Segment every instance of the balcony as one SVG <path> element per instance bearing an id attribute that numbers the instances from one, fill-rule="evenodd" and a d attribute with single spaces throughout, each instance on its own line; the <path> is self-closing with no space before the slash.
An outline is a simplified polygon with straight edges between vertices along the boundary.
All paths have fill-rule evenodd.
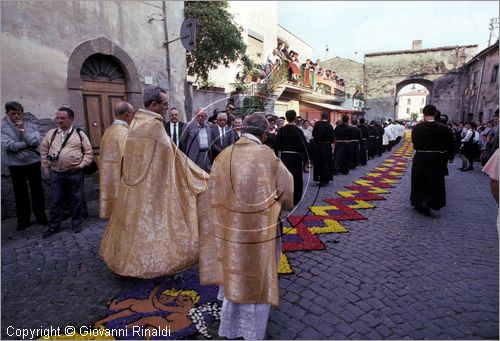
<path id="1" fill-rule="evenodd" d="M 345 98 L 345 85 L 340 85 L 335 81 L 323 78 L 316 75 L 308 69 L 301 67 L 298 76 L 296 80 L 289 80 L 288 73 L 288 64 L 282 63 L 272 70 L 261 83 L 255 82 L 248 82 L 243 86 L 239 86 L 240 90 L 239 93 L 252 96 L 258 96 L 271 97 L 278 88 L 282 92 L 286 91 L 292 93 L 299 94 L 301 98 L 312 100 L 320 100 L 338 102 L 342 102 Z"/>

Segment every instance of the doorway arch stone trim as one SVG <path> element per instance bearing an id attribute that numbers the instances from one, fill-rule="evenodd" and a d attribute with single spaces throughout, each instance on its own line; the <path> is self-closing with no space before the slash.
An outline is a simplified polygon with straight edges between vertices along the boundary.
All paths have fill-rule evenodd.
<path id="1" fill-rule="evenodd" d="M 121 65 L 126 75 L 126 90 L 128 101 L 136 108 L 140 107 L 142 100 L 142 86 L 139 74 L 133 61 L 129 55 L 121 48 L 105 37 L 100 37 L 82 43 L 75 48 L 71 54 L 68 61 L 68 69 L 67 86 L 69 94 L 70 105 L 75 112 L 75 125 L 85 127 L 83 96 L 83 82 L 80 75 L 81 68 L 86 59 L 91 56 L 98 53 L 114 57 Z"/>
<path id="2" fill-rule="evenodd" d="M 423 78 L 409 78 L 397 83 L 396 86 L 394 97 L 394 104 L 393 102 L 394 112 L 393 117 L 395 118 L 397 115 L 396 109 L 397 107 L 397 101 L 398 95 L 402 88 L 403 88 L 408 85 L 413 84 L 418 84 L 423 86 L 428 90 L 429 94 L 427 97 L 427 103 L 425 104 L 432 104 L 433 102 L 433 98 L 434 82 Z"/>

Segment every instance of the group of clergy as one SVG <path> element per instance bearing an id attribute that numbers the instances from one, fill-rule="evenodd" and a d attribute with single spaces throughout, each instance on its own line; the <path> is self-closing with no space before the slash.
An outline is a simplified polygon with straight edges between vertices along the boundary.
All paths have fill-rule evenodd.
<path id="1" fill-rule="evenodd" d="M 280 211 L 293 209 L 293 179 L 286 167 L 267 146 L 262 145 L 268 126 L 267 118 L 260 114 L 245 116 L 241 137 L 218 154 L 208 173 L 189 158 L 168 135 L 162 121 L 168 107 L 168 93 L 160 87 L 154 86 L 144 89 L 143 100 L 145 109 L 140 109 L 133 115 L 134 109 L 126 102 L 118 103 L 116 108 L 126 107 L 127 116 L 117 116 L 102 138 L 99 160 L 100 176 L 100 218 L 110 218 L 102 239 L 99 253 L 114 274 L 142 278 L 151 278 L 178 273 L 199 262 L 201 285 L 219 284 L 219 297 L 223 302 L 219 335 L 231 338 L 264 339 L 271 304 L 279 305 L 278 269 L 281 246 L 277 228 Z M 207 139 L 192 140 L 199 144 Z M 198 150 L 208 146 L 196 145 Z"/>

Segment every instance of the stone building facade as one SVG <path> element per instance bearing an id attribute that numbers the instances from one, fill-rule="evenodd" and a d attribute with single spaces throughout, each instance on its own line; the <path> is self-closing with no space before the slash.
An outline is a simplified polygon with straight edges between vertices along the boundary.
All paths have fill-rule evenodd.
<path id="1" fill-rule="evenodd" d="M 402 94 L 397 97 L 397 101 L 396 120 L 414 120 L 414 117 L 411 116 L 417 114 L 417 119 L 421 117 L 422 112 L 423 108 L 427 102 L 428 91 L 424 89 L 418 90 L 413 90 L 409 92 Z"/>
<path id="2" fill-rule="evenodd" d="M 1 2 L 1 41 L 3 48 L 1 52 L 2 77 L 2 103 L 11 100 L 17 100 L 38 119 L 53 118 L 57 108 L 63 104 L 72 107 L 76 113 L 75 124 L 90 131 L 94 122 L 88 122 L 91 117 L 85 110 L 92 100 L 85 101 L 86 93 L 106 92 L 95 83 L 101 83 L 113 96 L 95 96 L 98 100 L 107 99 L 114 102 L 115 97 L 125 98 L 137 108 L 142 107 L 142 90 L 145 85 L 154 84 L 169 88 L 173 105 L 182 108 L 184 104 L 184 90 L 186 75 L 186 64 L 185 51 L 180 40 L 173 42 L 166 49 L 164 41 L 179 38 L 181 25 L 184 19 L 184 2 L 157 2 L 153 4 L 142 2 L 102 1 L 76 2 L 54 2 L 50 1 L 30 2 Z M 88 64 L 91 57 L 107 66 L 117 68 L 115 74 L 105 74 L 111 70 L 102 70 L 103 66 Z M 102 123 L 109 118 L 96 117 L 99 131 L 106 129 Z M 103 104 L 99 109 L 109 109 Z M 92 70 L 82 68 L 90 65 Z"/>
<path id="3" fill-rule="evenodd" d="M 321 61 L 320 64 L 323 69 L 329 69 L 336 72 L 338 77 L 345 80 L 346 85 L 346 97 L 350 97 L 356 93 L 356 91 L 363 93 L 364 68 L 363 64 L 352 60 L 338 57 L 334 57 L 325 61 Z"/>
<path id="4" fill-rule="evenodd" d="M 364 90 L 367 108 L 367 118 L 371 119 L 382 118 L 395 118 L 396 97 L 401 89 L 408 84 L 419 84 L 425 87 L 429 93 L 428 102 L 437 106 L 443 114 L 447 114 L 451 120 L 459 120 L 462 97 L 459 92 L 462 68 L 477 52 L 477 45 L 453 46 L 425 49 L 421 49 L 421 41 L 415 41 L 412 50 L 396 51 L 371 53 L 365 55 Z"/>
<path id="5" fill-rule="evenodd" d="M 76 112 L 74 125 L 86 131 L 96 152 L 103 132 L 112 121 L 112 107 L 118 100 L 128 100 L 138 109 L 142 107 L 142 91 L 145 86 L 151 84 L 163 86 L 170 91 L 170 105 L 179 108 L 181 119 L 185 116 L 186 52 L 180 40 L 165 44 L 180 37 L 180 30 L 184 17 L 184 3 L 176 1 L 169 2 L 109 1 L 15 1 L 1 2 L 1 30 L 0 39 L 2 46 L 0 53 L 1 69 L 1 105 L 8 101 L 18 101 L 24 105 L 27 119 L 38 124 L 42 134 L 56 125 L 54 119 L 56 110 L 62 105 L 70 106 Z M 13 195 L 7 168 L 2 163 L 2 218 L 7 217 L 13 205 Z M 86 182 L 86 188 L 95 193 L 97 182 L 89 178 Z"/>
<path id="6" fill-rule="evenodd" d="M 462 98 L 460 114 L 460 120 L 464 122 L 469 121 L 479 122 L 485 120 L 490 120 L 499 107 L 499 81 L 498 77 L 499 59 L 499 45 L 498 40 L 494 44 L 480 52 L 465 65 L 461 74 L 459 92 Z"/>

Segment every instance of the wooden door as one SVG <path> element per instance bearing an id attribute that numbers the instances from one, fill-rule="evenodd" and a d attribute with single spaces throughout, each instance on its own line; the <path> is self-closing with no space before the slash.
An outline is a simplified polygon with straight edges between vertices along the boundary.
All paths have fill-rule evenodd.
<path id="1" fill-rule="evenodd" d="M 83 93 L 84 111 L 87 131 L 95 154 L 98 153 L 101 138 L 105 130 L 113 121 L 113 109 L 115 104 L 120 101 L 125 101 L 127 100 L 125 84 L 119 83 L 88 81 L 83 81 Z"/>

